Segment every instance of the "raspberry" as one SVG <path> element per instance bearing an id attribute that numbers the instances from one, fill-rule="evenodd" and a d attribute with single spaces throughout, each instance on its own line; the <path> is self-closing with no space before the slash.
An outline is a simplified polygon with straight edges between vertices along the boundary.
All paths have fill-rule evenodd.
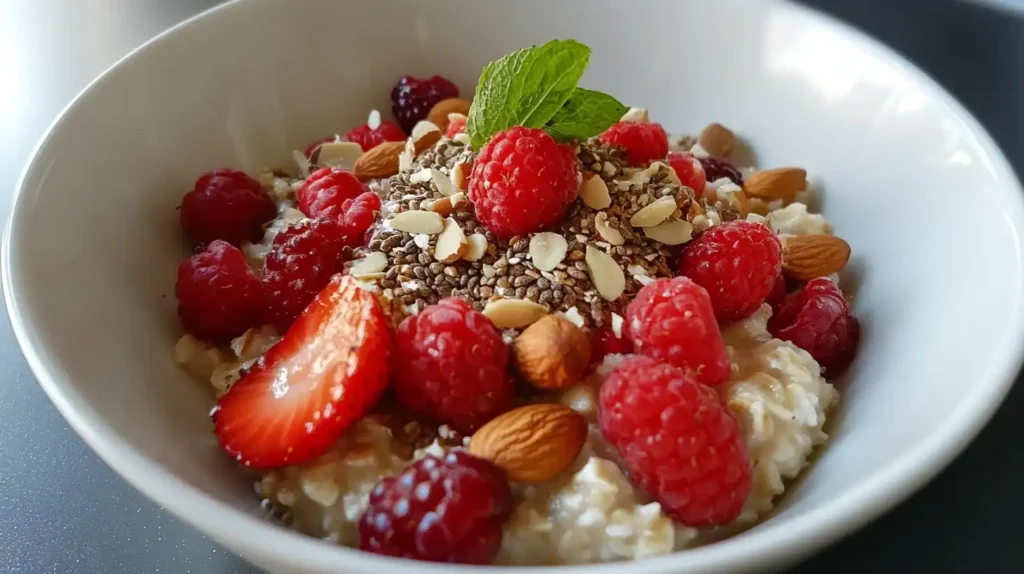
<path id="1" fill-rule="evenodd" d="M 224 241 L 214 240 L 208 244 L 205 250 L 182 262 L 179 266 L 175 291 L 178 301 L 178 313 L 186 330 L 196 336 L 218 340 L 226 340 L 240 335 L 248 329 L 259 325 L 262 305 L 262 288 L 259 281 L 248 266 L 242 253 L 235 247 Z"/>
<path id="2" fill-rule="evenodd" d="M 368 191 L 353 199 L 348 199 L 340 206 L 334 205 L 325 209 L 321 216 L 332 218 L 341 225 L 341 231 L 345 238 L 343 243 L 350 247 L 356 247 L 363 243 L 364 234 L 368 231 L 375 221 L 382 206 L 380 198 L 375 193 Z"/>
<path id="3" fill-rule="evenodd" d="M 678 277 L 673 279 L 659 279 L 643 287 L 627 308 L 625 323 L 629 337 L 633 342 L 636 352 L 654 358 L 681 369 L 704 384 L 715 385 L 727 380 L 730 374 L 730 361 L 716 321 L 708 294 L 704 289 L 686 277 Z"/>
<path id="4" fill-rule="evenodd" d="M 267 256 L 262 274 L 265 296 L 265 319 L 284 332 L 314 298 L 329 282 L 332 276 L 344 270 L 341 250 L 347 239 L 339 222 L 329 217 L 320 217 L 295 224 L 277 235 Z"/>
<path id="5" fill-rule="evenodd" d="M 340 168 L 325 167 L 312 172 L 296 193 L 301 211 L 310 217 L 316 217 L 330 206 L 341 206 L 348 200 L 354 199 L 365 192 L 370 191 L 350 171 Z"/>
<path id="6" fill-rule="evenodd" d="M 668 154 L 667 163 L 673 168 L 683 185 L 690 188 L 694 191 L 696 197 L 700 197 L 705 187 L 707 180 L 705 172 L 698 159 L 689 153 L 673 152 Z"/>
<path id="7" fill-rule="evenodd" d="M 306 158 L 312 161 L 315 154 L 323 143 L 332 143 L 342 141 L 339 136 L 335 135 L 336 136 L 330 136 L 313 142 L 306 148 L 305 153 Z"/>
<path id="8" fill-rule="evenodd" d="M 228 169 L 215 169 L 203 175 L 196 181 L 193 189 L 184 196 L 180 213 L 181 224 L 187 234 L 195 241 L 202 244 L 219 239 L 235 245 L 247 240 L 256 242 L 263 236 L 263 225 L 276 216 L 276 208 L 273 201 L 256 180 L 240 171 Z"/>
<path id="9" fill-rule="evenodd" d="M 766 299 L 765 302 L 769 304 L 773 312 L 773 314 L 778 312 L 779 308 L 786 298 L 788 289 L 786 279 L 784 275 L 780 273 Z"/>
<path id="10" fill-rule="evenodd" d="M 744 221 L 732 221 L 712 228 L 687 245 L 680 259 L 679 272 L 688 277 L 707 290 L 717 318 L 722 322 L 736 321 L 755 312 L 767 298 L 781 272 L 782 247 L 778 238 L 765 225 Z"/>
<path id="11" fill-rule="evenodd" d="M 460 133 L 464 133 L 466 130 L 466 120 L 455 120 L 450 122 L 446 130 L 446 137 L 453 138 Z"/>
<path id="12" fill-rule="evenodd" d="M 592 343 L 591 364 L 600 364 L 607 355 L 616 354 L 627 354 L 633 352 L 633 343 L 624 337 L 617 337 L 611 329 L 607 327 L 600 327 L 595 330 L 592 336 Z"/>
<path id="13" fill-rule="evenodd" d="M 661 125 L 656 123 L 619 122 L 610 127 L 600 135 L 600 140 L 607 145 L 620 147 L 624 149 L 629 163 L 635 166 L 645 165 L 651 161 L 665 158 L 668 153 L 668 137 Z"/>
<path id="14" fill-rule="evenodd" d="M 417 122 L 426 118 L 429 112 L 436 103 L 445 99 L 458 97 L 459 93 L 457 87 L 445 78 L 436 75 L 424 80 L 420 80 L 407 76 L 402 76 L 392 90 L 391 95 L 392 112 L 398 123 L 405 132 L 409 133 Z"/>
<path id="15" fill-rule="evenodd" d="M 413 463 L 397 476 L 383 478 L 370 494 L 368 507 L 359 522 L 359 549 L 374 553 L 426 561 L 483 565 L 490 564 L 500 548 L 503 523 L 512 511 L 513 501 L 509 485 L 502 471 L 487 461 L 461 451 L 452 451 L 441 457 L 430 455 Z"/>
<path id="16" fill-rule="evenodd" d="M 542 130 L 516 126 L 495 135 L 481 150 L 473 166 L 468 194 L 475 207 L 477 219 L 495 235 L 505 238 L 539 231 L 560 221 L 567 207 L 576 198 L 578 169 L 577 161 L 571 148 L 557 143 L 552 137 Z"/>
<path id="17" fill-rule="evenodd" d="M 382 121 L 376 129 L 371 128 L 368 123 L 353 129 L 346 133 L 346 139 L 351 142 L 358 143 L 362 148 L 364 152 L 369 151 L 378 145 L 386 142 L 405 141 L 407 136 L 405 132 L 397 124 L 390 122 Z"/>
<path id="18" fill-rule="evenodd" d="M 729 178 L 735 185 L 742 186 L 744 182 L 743 178 L 739 171 L 729 162 L 725 159 L 711 156 L 698 159 L 704 171 L 707 182 L 713 182 L 721 178 Z"/>
<path id="19" fill-rule="evenodd" d="M 600 426 L 603 436 L 617 449 L 632 479 L 657 499 L 668 514 L 686 525 L 704 527 L 729 523 L 739 515 L 751 489 L 751 467 L 745 443 L 736 423 L 714 391 L 690 378 L 678 369 L 646 357 L 633 356 L 622 361 L 606 379 L 600 390 Z"/>
<path id="20" fill-rule="evenodd" d="M 393 382 L 397 400 L 414 413 L 447 423 L 460 432 L 470 432 L 510 406 L 514 388 L 508 370 L 509 352 L 501 336 L 487 317 L 471 308 L 469 304 L 459 298 L 447 298 L 415 315 L 407 317 L 398 327 L 395 338 L 398 357 Z"/>
<path id="21" fill-rule="evenodd" d="M 853 360 L 859 340 L 859 323 L 852 314 L 844 297 L 837 285 L 827 278 L 818 278 L 807 283 L 802 290 L 789 295 L 769 321 L 768 330 L 774 337 L 789 341 L 808 352 L 831 377 L 839 373 Z"/>

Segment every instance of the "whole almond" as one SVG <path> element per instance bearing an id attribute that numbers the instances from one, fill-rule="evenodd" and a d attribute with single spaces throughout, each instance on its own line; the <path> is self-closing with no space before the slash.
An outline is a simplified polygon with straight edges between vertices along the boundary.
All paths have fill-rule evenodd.
<path id="1" fill-rule="evenodd" d="M 403 151 L 405 145 L 404 142 L 383 142 L 362 155 L 354 162 L 353 172 L 362 181 L 389 177 L 399 172 L 399 156 Z"/>
<path id="2" fill-rule="evenodd" d="M 609 254 L 591 245 L 587 245 L 585 259 L 592 282 L 601 297 L 609 301 L 617 299 L 625 289 L 625 277 L 621 267 Z"/>
<path id="3" fill-rule="evenodd" d="M 558 404 L 535 404 L 521 407 L 507 412 L 493 419 L 478 430 L 472 437 L 469 448 L 471 454 L 489 460 L 504 470 L 512 481 L 534 483 L 548 481 L 569 467 L 581 451 L 588 433 L 588 424 L 583 416 L 569 408 Z"/>
<path id="4" fill-rule="evenodd" d="M 806 171 L 800 168 L 787 167 L 756 172 L 747 178 L 743 188 L 748 198 L 756 198 L 771 201 L 780 199 L 789 202 L 793 201 L 797 193 L 807 187 Z"/>
<path id="5" fill-rule="evenodd" d="M 804 281 L 826 276 L 841 270 L 849 260 L 851 249 L 848 243 L 836 236 L 820 234 L 787 237 L 783 241 L 783 271 L 792 278 Z"/>
<path id="6" fill-rule="evenodd" d="M 578 326 L 556 314 L 549 314 L 530 325 L 515 339 L 512 350 L 514 365 L 524 380 L 539 389 L 564 389 L 574 384 L 582 378 L 589 364 L 591 353 L 590 339 Z"/>
<path id="7" fill-rule="evenodd" d="M 446 130 L 450 121 L 449 114 L 456 113 L 464 115 L 468 115 L 471 104 L 469 101 L 461 98 L 449 98 L 437 102 L 431 109 L 427 116 L 427 120 L 436 125 L 442 131 Z"/>
<path id="8" fill-rule="evenodd" d="M 445 220 L 444 228 L 438 236 L 434 252 L 434 258 L 443 263 L 451 263 L 460 259 L 466 252 L 468 248 L 468 243 L 465 235 L 458 223 L 453 218 L 449 217 Z"/>
<path id="9" fill-rule="evenodd" d="M 509 298 L 492 301 L 486 304 L 482 312 L 486 316 L 492 321 L 497 328 L 502 329 L 526 327 L 549 313 L 548 308 L 543 305 L 524 299 Z"/>
<path id="10" fill-rule="evenodd" d="M 714 156 L 726 157 L 732 152 L 735 142 L 735 136 L 732 132 L 720 124 L 716 123 L 712 123 L 705 127 L 700 133 L 698 137 L 698 143 L 710 154 Z"/>

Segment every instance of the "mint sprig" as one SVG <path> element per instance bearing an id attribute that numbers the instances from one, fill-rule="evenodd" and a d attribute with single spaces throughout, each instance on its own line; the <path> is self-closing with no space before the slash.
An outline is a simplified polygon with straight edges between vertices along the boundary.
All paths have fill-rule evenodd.
<path id="1" fill-rule="evenodd" d="M 542 127 L 555 138 L 565 140 L 586 138 L 602 132 L 624 114 L 627 108 L 607 94 L 576 88 L 577 84 L 589 62 L 590 48 L 574 40 L 554 40 L 542 45 L 519 50 L 488 64 L 481 74 L 467 121 L 467 132 L 475 149 L 480 149 L 495 134 L 516 125 L 535 128 Z"/>

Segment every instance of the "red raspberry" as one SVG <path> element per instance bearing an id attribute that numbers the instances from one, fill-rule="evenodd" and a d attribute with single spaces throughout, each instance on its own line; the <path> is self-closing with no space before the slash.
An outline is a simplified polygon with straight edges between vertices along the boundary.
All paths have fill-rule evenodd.
<path id="1" fill-rule="evenodd" d="M 368 507 L 359 522 L 359 549 L 374 553 L 426 561 L 486 565 L 494 559 L 501 545 L 503 523 L 512 512 L 513 502 L 510 488 L 503 472 L 489 462 L 462 451 L 451 451 L 442 458 L 431 455 L 415 462 L 398 475 L 383 478 L 370 494 Z"/>
<path id="2" fill-rule="evenodd" d="M 766 300 L 781 272 L 782 247 L 779 240 L 772 231 L 762 224 L 744 221 L 733 221 L 716 226 L 705 232 L 686 246 L 680 259 L 679 272 L 688 277 L 707 290 L 717 318 L 722 322 L 736 321 L 750 315 Z"/>
<path id="3" fill-rule="evenodd" d="M 343 270 L 343 259 L 340 252 L 347 239 L 337 221 L 329 217 L 320 217 L 295 224 L 277 235 L 266 258 L 262 275 L 265 297 L 265 319 L 284 332 L 314 298 L 329 282 L 332 277 Z"/>
<path id="4" fill-rule="evenodd" d="M 305 153 L 306 158 L 312 161 L 315 154 L 323 143 L 332 143 L 342 141 L 340 136 L 334 135 L 313 142 L 306 148 Z"/>
<path id="5" fill-rule="evenodd" d="M 633 352 L 633 345 L 631 341 L 624 337 L 617 337 L 611 329 L 607 327 L 600 327 L 595 330 L 592 336 L 592 343 L 591 364 L 600 364 L 607 355 L 616 354 L 627 354 Z"/>
<path id="6" fill-rule="evenodd" d="M 453 138 L 460 133 L 464 133 L 466 130 L 466 120 L 456 120 L 450 122 L 446 130 L 446 137 Z"/>
<path id="7" fill-rule="evenodd" d="M 348 199 L 340 206 L 335 205 L 327 208 L 320 216 L 335 219 L 341 226 L 341 232 L 345 236 L 344 244 L 351 247 L 356 247 L 362 244 L 364 236 L 376 220 L 382 206 L 380 198 L 375 193 L 368 191 L 353 199 Z"/>
<path id="8" fill-rule="evenodd" d="M 735 184 L 739 186 L 743 186 L 744 181 L 741 174 L 731 163 L 724 159 L 712 156 L 709 156 L 698 160 L 703 168 L 706 176 L 706 181 L 713 182 L 721 178 L 728 178 Z"/>
<path id="9" fill-rule="evenodd" d="M 424 80 L 420 80 L 407 76 L 402 76 L 392 90 L 391 95 L 392 112 L 398 123 L 405 132 L 409 133 L 418 121 L 425 119 L 429 112 L 437 102 L 445 99 L 458 97 L 459 93 L 457 87 L 445 78 L 436 75 Z"/>
<path id="10" fill-rule="evenodd" d="M 773 314 L 777 313 L 779 308 L 786 298 L 788 289 L 787 282 L 785 276 L 780 273 L 767 297 L 765 302 L 769 304 L 772 309 Z"/>
<path id="11" fill-rule="evenodd" d="M 629 337 L 633 342 L 636 352 L 654 358 L 681 369 L 704 384 L 716 385 L 727 380 L 731 372 L 729 358 L 716 321 L 708 294 L 704 289 L 686 277 L 678 277 L 673 279 L 659 279 L 643 287 L 627 308 L 625 326 Z"/>
<path id="12" fill-rule="evenodd" d="M 625 150 L 628 162 L 634 166 L 645 165 L 651 161 L 665 158 L 668 153 L 668 137 L 661 125 L 656 123 L 619 122 L 610 127 L 600 135 L 600 141 L 608 145 L 621 147 Z"/>
<path id="13" fill-rule="evenodd" d="M 751 490 L 751 467 L 745 443 L 736 423 L 714 391 L 690 378 L 678 369 L 646 357 L 634 356 L 626 359 L 613 370 L 601 387 L 599 421 L 603 436 L 617 449 L 632 479 L 657 499 L 668 514 L 686 525 L 704 527 L 725 524 L 737 518 Z"/>
<path id="14" fill-rule="evenodd" d="M 698 159 L 694 155 L 687 153 L 673 152 L 668 154 L 667 163 L 673 168 L 683 185 L 692 189 L 698 199 L 702 194 L 707 181 L 705 172 Z"/>
<path id="15" fill-rule="evenodd" d="M 369 151 L 378 145 L 386 142 L 405 141 L 407 137 L 405 132 L 397 124 L 383 120 L 376 129 L 373 129 L 367 124 L 362 125 L 347 132 L 346 139 L 351 142 L 358 143 L 362 148 L 364 152 Z"/>
<path id="16" fill-rule="evenodd" d="M 178 313 L 186 330 L 195 336 L 217 340 L 226 340 L 240 335 L 248 329 L 259 325 L 262 305 L 262 288 L 259 281 L 248 266 L 242 253 L 235 247 L 224 241 L 214 240 L 208 244 L 205 250 L 182 262 L 179 266 L 175 291 L 178 301 Z"/>
<path id="17" fill-rule="evenodd" d="M 256 180 L 240 171 L 228 169 L 215 169 L 203 175 L 196 181 L 193 189 L 184 196 L 180 211 L 181 224 L 187 234 L 195 241 L 202 244 L 219 239 L 235 245 L 247 240 L 256 242 L 263 236 L 263 225 L 276 216 L 277 211 L 273 201 Z"/>
<path id="18" fill-rule="evenodd" d="M 567 207 L 576 197 L 578 186 L 578 164 L 572 149 L 558 143 L 543 130 L 516 126 L 495 135 L 481 150 L 473 166 L 468 194 L 475 207 L 477 219 L 495 235 L 505 238 L 539 231 L 560 221 Z"/>
<path id="19" fill-rule="evenodd" d="M 514 389 L 508 370 L 509 352 L 501 336 L 487 317 L 471 308 L 464 300 L 447 298 L 415 315 L 407 317 L 400 325 L 396 333 L 397 356 L 402 358 L 396 363 L 393 383 L 397 399 L 411 411 L 449 424 L 458 431 L 470 432 L 506 409 L 510 404 Z"/>
<path id="20" fill-rule="evenodd" d="M 370 190 L 361 183 L 355 175 L 346 169 L 330 167 L 325 167 L 312 172 L 296 193 L 301 211 L 310 217 L 316 217 L 330 206 L 342 206 L 345 201 L 353 199 Z"/>
<path id="21" fill-rule="evenodd" d="M 768 329 L 774 337 L 789 341 L 808 352 L 831 377 L 839 373 L 854 359 L 859 339 L 859 323 L 852 313 L 841 291 L 836 284 L 826 278 L 818 278 L 807 283 L 803 289 L 788 296 L 768 322 Z"/>

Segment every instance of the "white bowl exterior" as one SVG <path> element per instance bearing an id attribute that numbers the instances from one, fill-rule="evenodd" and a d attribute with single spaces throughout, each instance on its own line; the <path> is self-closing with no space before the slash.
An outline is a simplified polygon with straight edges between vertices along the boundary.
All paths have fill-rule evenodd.
<path id="1" fill-rule="evenodd" d="M 979 429 L 1005 393 L 1019 365 L 1022 343 L 1021 188 L 1005 160 L 974 120 L 922 74 L 864 37 L 813 13 L 782 3 L 734 0 L 717 2 L 503 2 L 382 0 L 362 2 L 248 0 L 227 5 L 166 34 L 120 63 L 87 90 L 54 125 L 26 171 L 5 241 L 4 284 L 15 330 L 36 376 L 72 425 L 107 462 L 154 500 L 251 561 L 280 572 L 445 571 L 449 568 L 389 561 L 310 540 L 263 521 L 249 481 L 219 452 L 209 424 L 210 392 L 174 366 L 170 351 L 179 333 L 172 292 L 177 262 L 187 254 L 174 209 L 199 172 L 226 165 L 249 171 L 290 162 L 290 149 L 361 122 L 372 107 L 387 110 L 387 89 L 399 75 L 448 75 L 468 94 L 483 63 L 513 49 L 559 37 L 575 37 L 594 48 L 591 64 L 582 84 L 644 107 L 672 132 L 695 130 L 712 120 L 728 125 L 753 144 L 760 166 L 799 165 L 825 190 L 822 208 L 855 253 L 844 281 L 856 286 L 855 308 L 864 329 L 860 354 L 845 382 L 831 442 L 773 519 L 739 536 L 712 546 L 632 564 L 588 566 L 594 572 L 723 572 L 782 564 L 864 522 L 914 489 L 951 459 Z"/>

